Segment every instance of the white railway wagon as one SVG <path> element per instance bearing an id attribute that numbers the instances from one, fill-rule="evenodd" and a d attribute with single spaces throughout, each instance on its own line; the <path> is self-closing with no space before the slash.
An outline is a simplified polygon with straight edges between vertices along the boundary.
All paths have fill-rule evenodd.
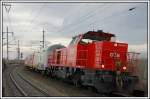
<path id="1" fill-rule="evenodd" d="M 39 64 L 40 58 L 40 53 L 38 52 L 34 52 L 33 55 L 33 59 L 31 60 L 33 60 L 32 64 L 32 68 L 34 69 L 38 69 L 37 68 Z"/>
<path id="2" fill-rule="evenodd" d="M 25 62 L 26 66 L 30 67 L 31 68 L 39 71 L 44 72 L 48 69 L 48 58 L 49 54 L 52 50 L 64 47 L 65 46 L 63 46 L 59 44 L 55 44 L 55 45 L 47 47 L 48 48 L 41 49 L 43 50 L 36 52 L 38 51 L 33 52 L 33 53 L 26 57 Z"/>
<path id="3" fill-rule="evenodd" d="M 25 65 L 28 67 L 32 68 L 33 66 L 33 53 L 29 55 L 28 55 L 25 60 Z"/>
<path id="4" fill-rule="evenodd" d="M 41 71 L 44 71 L 48 64 L 48 53 L 49 53 L 47 49 L 47 48 L 43 49 L 39 52 L 39 54 L 37 60 L 34 61 L 38 61 L 37 69 Z"/>

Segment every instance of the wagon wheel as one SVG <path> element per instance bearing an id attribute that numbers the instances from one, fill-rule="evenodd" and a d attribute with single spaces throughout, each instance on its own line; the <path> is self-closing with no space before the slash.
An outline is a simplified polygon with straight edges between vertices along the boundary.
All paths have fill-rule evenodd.
<path id="1" fill-rule="evenodd" d="M 47 68 L 45 71 L 46 76 L 49 76 L 50 74 L 50 72 Z"/>

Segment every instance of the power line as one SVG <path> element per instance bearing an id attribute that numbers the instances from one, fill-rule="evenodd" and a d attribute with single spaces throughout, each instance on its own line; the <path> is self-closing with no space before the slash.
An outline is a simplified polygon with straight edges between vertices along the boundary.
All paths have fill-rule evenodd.
<path id="1" fill-rule="evenodd" d="M 120 12 L 120 13 L 117 12 L 117 13 L 115 13 L 109 16 L 105 17 L 103 19 L 100 20 L 96 20 L 89 24 L 90 24 L 83 27 L 88 27 L 91 26 L 92 24 L 98 23 L 100 21 L 102 22 L 103 21 L 103 23 L 105 22 L 106 19 L 108 21 L 109 19 L 112 19 L 112 17 L 117 17 L 123 13 L 125 12 L 128 12 L 128 10 L 130 8 L 126 9 Z M 71 27 L 71 28 L 69 28 L 66 30 L 67 31 L 69 32 L 68 30 L 71 29 L 72 32 L 74 30 L 80 27 L 79 27 L 82 24 L 74 25 L 73 27 L 74 27 L 74 28 Z M 139 4 L 138 6 L 140 6 Z M 88 20 L 86 19 L 86 20 Z M 103 20 L 104 20 L 104 21 Z M 83 28 L 82 29 L 83 29 Z"/>
<path id="2" fill-rule="evenodd" d="M 113 23 L 110 23 L 110 21 L 112 21 L 112 19 L 117 18 L 123 15 L 128 15 L 126 13 L 128 13 L 130 8 L 127 8 L 125 10 L 115 13 L 107 17 L 105 17 L 102 19 L 101 20 L 96 20 L 90 24 L 87 27 L 92 25 L 92 24 L 97 24 L 98 22 L 101 22 L 101 24 L 107 25 L 106 24 L 108 25 Z M 136 8 L 142 5 L 136 5 Z M 101 21 L 104 20 L 104 21 Z M 107 21 L 109 21 L 107 22 Z M 107 23 L 106 22 L 107 22 Z M 108 23 L 109 22 L 109 23 Z"/>
<path id="3" fill-rule="evenodd" d="M 8 23 L 9 21 L 9 26 L 11 27 L 12 31 L 14 31 L 12 26 L 12 22 L 9 16 L 9 13 L 7 13 Z"/>
<path id="4" fill-rule="evenodd" d="M 68 26 L 75 24 L 77 24 L 78 21 L 80 21 L 84 22 L 82 21 L 90 17 L 91 16 L 93 16 L 95 12 L 97 12 L 99 9 L 97 7 L 91 11 L 88 12 L 84 15 L 83 15 L 75 20 L 75 23 L 69 24 Z M 104 7 L 106 4 L 103 4 L 103 6 L 102 4 L 100 8 Z M 98 7 L 99 7 L 99 6 L 98 5 Z"/>
<path id="5" fill-rule="evenodd" d="M 127 12 L 128 14 L 120 14 L 119 17 L 121 16 L 125 17 L 124 16 L 130 15 L 131 12 L 132 14 L 132 11 L 138 9 L 136 8 L 140 8 L 138 7 L 142 5 L 137 5 L 139 6 L 133 7 L 134 9 L 131 8 L 127 10 L 129 11 Z M 112 21 L 114 20 L 108 20 L 110 21 L 106 20 L 108 21 L 106 25 L 105 23 L 105 26 L 109 26 L 114 23 Z M 114 22 L 118 22 L 120 20 L 117 20 Z M 118 17 L 117 15 L 116 19 Z M 109 25 L 108 23 L 109 21 Z M 112 27 L 111 26 L 111 28 L 112 28 Z"/>
<path id="6" fill-rule="evenodd" d="M 90 19 L 94 16 L 95 17 L 93 13 L 97 12 L 97 10 L 96 11 L 90 12 L 85 15 L 84 15 L 78 19 L 80 19 L 80 24 L 79 24 L 79 20 L 77 21 L 75 21 L 75 23 L 70 24 L 62 29 L 57 32 L 64 31 L 66 28 L 69 29 L 73 27 L 75 27 L 82 24 L 84 23 L 82 22 L 86 22 L 89 18 Z M 100 6 L 105 8 L 101 9 L 97 9 L 99 10 L 98 12 L 105 9 L 105 10 L 111 7 L 113 5 L 106 6 L 106 9 L 104 5 L 107 5 L 105 4 L 102 6 Z M 88 14 L 91 13 L 90 15 Z M 70 26 L 73 25 L 72 27 Z M 86 17 L 87 17 L 87 18 L 86 19 Z M 82 19 L 82 20 L 81 21 L 81 19 Z"/>
<path id="7" fill-rule="evenodd" d="M 35 16 L 31 21 L 30 24 L 34 24 L 33 23 L 39 16 L 39 12 L 40 14 L 42 10 L 45 6 L 45 3 L 44 3 L 39 10 Z"/>
<path id="8" fill-rule="evenodd" d="M 33 15 L 34 9 L 32 9 L 30 13 L 30 15 L 29 13 L 27 17 L 31 17 L 32 13 Z M 22 33 L 23 29 L 27 26 L 24 22 L 23 26 L 25 27 L 21 30 Z"/>
<path id="9" fill-rule="evenodd" d="M 80 25 L 85 24 L 85 23 L 87 20 L 90 21 L 89 19 L 93 19 L 91 18 L 96 17 L 94 15 L 90 17 L 83 19 L 86 21 L 80 21 L 80 24 L 74 25 L 73 26 L 69 25 L 69 28 L 68 26 L 67 31 L 70 29 L 74 29 L 73 30 L 79 27 Z M 105 8 L 105 10 L 106 12 L 106 9 L 110 8 L 112 5 L 112 4 L 108 6 Z M 62 31 L 66 31 L 64 27 Z M 99 11 L 104 10 L 104 9 L 100 9 Z M 103 12 L 104 14 L 104 11 Z M 101 13 L 102 15 L 102 12 Z"/>
<path id="10" fill-rule="evenodd" d="M 45 2 L 40 8 L 36 14 L 28 24 L 24 26 L 24 27 L 21 32 L 25 29 L 27 29 L 25 28 L 29 25 L 32 25 L 35 20 L 39 17 L 39 12 L 40 14 L 42 10 L 45 6 Z M 32 10 L 31 15 L 33 12 Z"/>

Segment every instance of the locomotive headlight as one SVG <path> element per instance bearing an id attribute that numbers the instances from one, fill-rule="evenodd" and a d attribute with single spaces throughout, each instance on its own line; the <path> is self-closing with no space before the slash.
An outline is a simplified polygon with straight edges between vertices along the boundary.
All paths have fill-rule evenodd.
<path id="1" fill-rule="evenodd" d="M 102 63 L 101 67 L 104 68 L 105 67 Z"/>
<path id="2" fill-rule="evenodd" d="M 123 66 L 123 70 L 126 70 L 126 68 L 127 67 Z"/>
<path id="3" fill-rule="evenodd" d="M 117 43 L 114 43 L 115 48 L 117 45 L 118 47 Z"/>

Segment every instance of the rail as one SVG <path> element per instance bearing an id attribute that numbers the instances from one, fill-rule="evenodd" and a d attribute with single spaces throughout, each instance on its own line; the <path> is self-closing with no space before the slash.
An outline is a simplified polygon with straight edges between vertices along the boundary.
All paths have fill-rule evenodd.
<path id="1" fill-rule="evenodd" d="M 12 75 L 12 73 L 9 74 L 10 78 L 16 87 L 23 96 L 28 96 L 28 94 L 18 85 L 16 81 Z"/>
<path id="2" fill-rule="evenodd" d="M 24 88 L 23 88 L 19 85 L 15 79 L 14 74 L 13 76 L 13 72 L 17 72 L 15 71 L 13 71 L 17 69 L 15 69 L 9 74 L 9 75 L 12 81 L 16 87 L 23 96 L 31 96 L 26 92 L 24 90 Z M 41 89 L 36 86 L 29 81 L 19 73 L 16 73 L 19 77 L 20 78 L 25 82 L 35 89 L 39 92 L 43 94 L 45 96 L 50 96 L 48 93 Z"/>
<path id="3" fill-rule="evenodd" d="M 20 77 L 21 78 L 26 82 L 36 89 L 37 90 L 44 94 L 44 95 L 49 96 L 49 94 L 41 89 L 32 84 L 31 82 L 26 79 L 19 73 L 18 74 Z"/>

